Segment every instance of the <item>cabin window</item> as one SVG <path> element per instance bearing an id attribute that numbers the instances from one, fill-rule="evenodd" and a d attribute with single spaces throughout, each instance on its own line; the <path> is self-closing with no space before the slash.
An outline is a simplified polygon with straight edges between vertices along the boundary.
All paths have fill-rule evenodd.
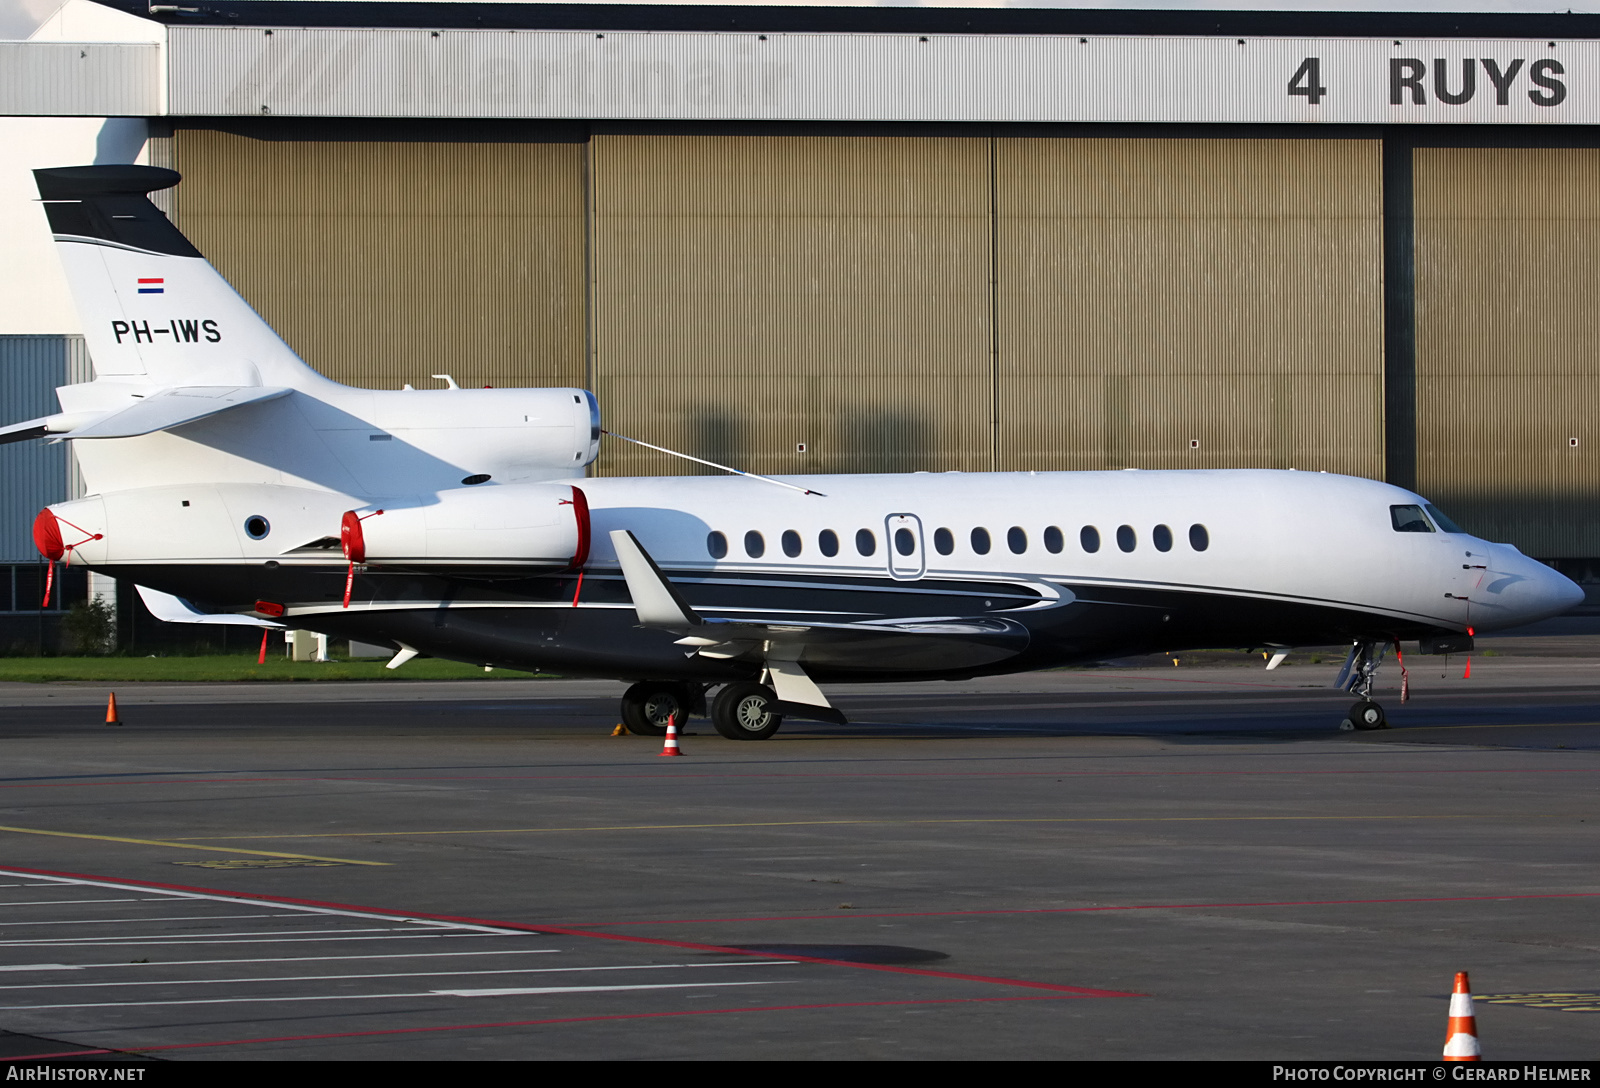
<path id="1" fill-rule="evenodd" d="M 1027 548 L 1027 535 L 1024 529 L 1013 525 L 1007 532 L 1007 543 L 1010 550 L 1013 554 L 1023 554 Z"/>
<path id="2" fill-rule="evenodd" d="M 894 537 L 894 545 L 897 552 L 902 556 L 909 556 L 913 554 L 916 548 L 914 535 L 909 528 L 902 527 L 895 530 Z"/>
<path id="3" fill-rule="evenodd" d="M 728 543 L 725 535 L 719 531 L 713 531 L 707 535 L 707 549 L 710 556 L 715 559 L 721 559 L 726 557 L 728 553 Z"/>
<path id="4" fill-rule="evenodd" d="M 988 554 L 991 548 L 991 538 L 987 529 L 979 527 L 972 530 L 970 537 L 972 550 L 977 554 L 982 555 Z"/>
<path id="5" fill-rule="evenodd" d="M 1416 505 L 1394 505 L 1390 507 L 1393 529 L 1398 532 L 1417 533 L 1431 533 L 1435 531 L 1433 526 L 1428 520 L 1421 507 Z"/>
<path id="6" fill-rule="evenodd" d="M 1195 524 L 1190 527 L 1188 534 L 1189 541 L 1193 550 L 1200 552 L 1207 550 L 1209 543 L 1209 536 L 1207 528 L 1201 524 Z"/>
<path id="7" fill-rule="evenodd" d="M 876 553 L 876 537 L 869 529 L 861 529 L 856 532 L 855 543 L 858 553 L 863 556 L 870 556 Z"/>
<path id="8" fill-rule="evenodd" d="M 839 540 L 837 534 L 831 528 L 819 532 L 818 543 L 819 549 L 824 556 L 831 557 L 837 556 L 839 549 Z"/>
<path id="9" fill-rule="evenodd" d="M 1441 512 L 1435 505 L 1426 504 L 1424 508 L 1440 531 L 1447 533 L 1465 533 L 1466 531 Z"/>
<path id="10" fill-rule="evenodd" d="M 759 558 L 764 555 L 765 547 L 764 538 L 760 532 L 752 530 L 746 533 L 744 537 L 744 547 L 748 556 L 752 558 Z"/>
<path id="11" fill-rule="evenodd" d="M 1135 549 L 1137 542 L 1135 530 L 1131 526 L 1123 525 L 1116 530 L 1116 538 L 1118 546 L 1124 553 L 1131 553 Z"/>
<path id="12" fill-rule="evenodd" d="M 800 536 L 795 530 L 785 530 L 781 538 L 781 545 L 785 555 L 791 558 L 799 557 L 802 550 L 802 541 Z"/>
<path id="13" fill-rule="evenodd" d="M 1171 550 L 1173 545 L 1173 536 L 1170 528 L 1163 524 L 1155 526 L 1152 532 L 1152 542 L 1159 552 L 1167 552 Z"/>
<path id="14" fill-rule="evenodd" d="M 941 555 L 949 556 L 954 551 L 954 541 L 952 532 L 947 528 L 941 528 L 935 530 L 933 539 L 936 551 Z"/>
<path id="15" fill-rule="evenodd" d="M 1085 553 L 1094 553 L 1098 551 L 1101 545 L 1100 534 L 1095 526 L 1084 526 L 1080 532 L 1080 545 Z"/>
<path id="16" fill-rule="evenodd" d="M 1052 554 L 1058 554 L 1062 552 L 1064 547 L 1064 538 L 1061 528 L 1054 526 L 1048 526 L 1042 534 L 1043 543 L 1047 551 Z"/>

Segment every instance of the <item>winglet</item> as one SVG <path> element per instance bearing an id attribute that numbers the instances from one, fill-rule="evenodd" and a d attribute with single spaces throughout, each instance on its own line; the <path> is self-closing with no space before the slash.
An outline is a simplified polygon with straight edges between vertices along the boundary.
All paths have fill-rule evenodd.
<path id="1" fill-rule="evenodd" d="M 699 626 L 703 621 L 683 599 L 629 530 L 612 530 L 610 537 L 636 610 L 640 626 L 685 629 Z"/>

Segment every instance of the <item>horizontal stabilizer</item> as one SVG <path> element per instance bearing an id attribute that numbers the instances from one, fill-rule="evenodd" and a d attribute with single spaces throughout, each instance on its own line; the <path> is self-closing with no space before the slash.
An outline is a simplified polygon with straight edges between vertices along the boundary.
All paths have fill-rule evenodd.
<path id="1" fill-rule="evenodd" d="M 289 388 L 271 387 L 188 386 L 168 389 L 64 434 L 68 439 L 124 438 L 166 430 L 244 405 L 279 398 L 291 392 Z"/>
<path id="2" fill-rule="evenodd" d="M 47 425 L 48 416 L 15 424 L 0 428 L 0 445 L 17 442 L 39 437 L 44 437 L 51 433 Z"/>

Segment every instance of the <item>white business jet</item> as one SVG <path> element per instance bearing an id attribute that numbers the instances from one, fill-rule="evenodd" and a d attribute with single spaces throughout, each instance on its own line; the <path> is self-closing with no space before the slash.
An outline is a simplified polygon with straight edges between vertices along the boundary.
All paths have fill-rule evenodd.
<path id="1" fill-rule="evenodd" d="M 180 178 L 151 166 L 94 166 L 35 171 L 96 369 L 96 380 L 58 389 L 62 413 L 0 428 L 0 440 L 71 439 L 91 495 L 41 510 L 33 532 L 41 552 L 182 600 L 187 615 L 272 623 L 389 645 L 398 663 L 419 654 L 502 667 L 631 681 L 621 712 L 634 732 L 661 734 L 670 716 L 706 712 L 724 737 L 763 739 L 788 715 L 842 722 L 818 682 L 957 679 L 1184 648 L 1348 644 L 1351 652 L 1338 685 L 1357 694 L 1347 726 L 1381 728 L 1385 712 L 1371 697 L 1374 672 L 1387 647 L 1415 638 L 1426 653 L 1466 650 L 1473 635 L 1562 613 L 1584 597 L 1570 580 L 1512 547 L 1471 537 L 1416 493 L 1366 479 L 1297 471 L 1157 471 L 765 477 L 585 478 L 602 436 L 597 401 L 584 389 L 458 389 L 370 391 L 330 382 L 305 366 L 147 198 Z"/>

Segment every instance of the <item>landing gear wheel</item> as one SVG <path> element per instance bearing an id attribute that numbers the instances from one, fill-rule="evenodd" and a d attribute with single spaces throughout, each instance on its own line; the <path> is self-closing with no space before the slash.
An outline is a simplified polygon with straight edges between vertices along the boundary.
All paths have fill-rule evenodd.
<path id="1" fill-rule="evenodd" d="M 779 730 L 783 716 L 775 711 L 776 698 L 771 689 L 759 684 L 742 682 L 727 685 L 717 695 L 711 708 L 711 720 L 718 733 L 726 738 L 736 740 L 759 740 L 769 738 Z"/>
<path id="2" fill-rule="evenodd" d="M 675 716 L 677 725 L 681 732 L 685 724 L 692 704 L 688 692 L 680 685 L 668 682 L 643 681 L 632 685 L 624 694 L 621 701 L 621 717 L 628 730 L 635 735 L 660 737 L 666 735 L 668 721 Z"/>
<path id="3" fill-rule="evenodd" d="M 1346 721 L 1342 723 L 1341 728 L 1365 731 L 1387 728 L 1386 716 L 1382 708 L 1378 703 L 1368 700 L 1355 703 L 1350 709 Z"/>

